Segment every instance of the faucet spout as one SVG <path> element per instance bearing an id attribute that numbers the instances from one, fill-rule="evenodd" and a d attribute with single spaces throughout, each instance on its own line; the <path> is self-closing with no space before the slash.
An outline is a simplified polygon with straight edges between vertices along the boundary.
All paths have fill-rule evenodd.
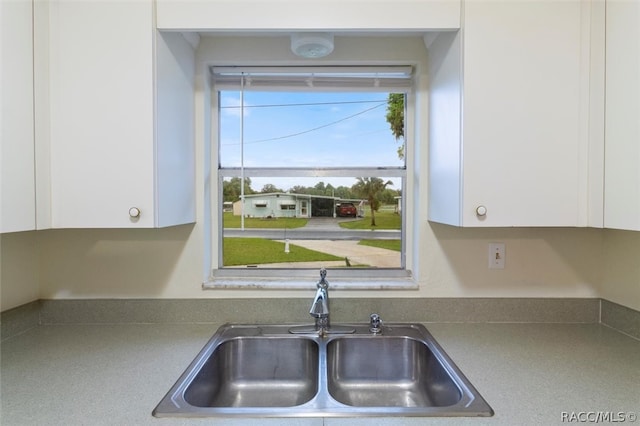
<path id="1" fill-rule="evenodd" d="M 316 333 L 323 337 L 329 334 L 350 334 L 355 332 L 355 328 L 346 326 L 341 326 L 331 327 L 329 315 L 329 297 L 328 292 L 329 284 L 326 279 L 327 270 L 323 267 L 320 271 L 320 281 L 316 284 L 317 290 L 310 309 L 309 313 L 315 320 L 314 326 L 301 326 L 293 327 L 288 331 L 294 334 L 299 334 Z"/>
<path id="2" fill-rule="evenodd" d="M 317 290 L 311 308 L 309 312 L 311 316 L 315 318 L 315 325 L 317 330 L 322 334 L 330 327 L 329 314 L 329 299 L 328 292 L 329 284 L 326 279 L 327 270 L 323 267 L 320 271 L 320 280 L 317 284 Z"/>
<path id="3" fill-rule="evenodd" d="M 328 317 L 329 313 L 328 300 L 328 294 L 327 290 L 322 288 L 318 288 L 310 310 L 310 315 L 316 318 Z"/>
<path id="4" fill-rule="evenodd" d="M 309 314 L 315 318 L 323 318 L 329 316 L 329 312 L 328 289 L 329 285 L 326 279 L 326 275 L 327 271 L 324 267 L 320 271 L 321 280 L 317 284 L 317 290 Z"/>

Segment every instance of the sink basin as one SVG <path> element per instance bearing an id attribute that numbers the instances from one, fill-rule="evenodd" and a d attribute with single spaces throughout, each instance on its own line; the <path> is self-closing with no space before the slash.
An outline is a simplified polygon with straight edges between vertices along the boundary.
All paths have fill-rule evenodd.
<path id="1" fill-rule="evenodd" d="M 435 407 L 452 406 L 460 402 L 463 394 L 451 376 L 425 343 L 410 338 L 381 336 L 373 338 L 368 337 L 335 339 L 327 345 L 328 373 L 328 389 L 331 396 L 338 401 L 349 406 L 376 407 Z"/>
<path id="2" fill-rule="evenodd" d="M 312 399 L 318 391 L 318 368 L 319 352 L 317 343 L 307 339 L 239 337 L 220 344 L 202 366 L 185 390 L 184 395 L 185 402 L 196 407 L 269 407 L 273 406 L 284 407 L 300 405 Z"/>
<path id="3" fill-rule="evenodd" d="M 492 416 L 491 408 L 421 324 L 399 324 L 383 325 L 381 333 L 373 334 L 365 324 L 346 324 L 353 334 L 330 334 L 322 337 L 315 334 L 292 334 L 301 326 L 281 325 L 227 325 L 220 327 L 155 409 L 152 414 L 157 417 L 222 417 L 245 416 L 257 417 L 384 416 Z"/>

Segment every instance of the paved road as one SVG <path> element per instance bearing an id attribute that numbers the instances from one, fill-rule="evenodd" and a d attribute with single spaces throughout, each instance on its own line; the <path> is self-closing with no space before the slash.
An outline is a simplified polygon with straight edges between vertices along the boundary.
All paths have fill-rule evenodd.
<path id="1" fill-rule="evenodd" d="M 224 231 L 224 237 L 247 237 L 262 238 L 280 240 L 286 239 L 295 240 L 350 240 L 373 239 L 401 239 L 401 232 L 398 230 L 352 230 L 341 228 L 338 223 L 346 219 L 320 218 L 312 218 L 305 227 L 292 229 L 249 229 L 241 230 L 237 228 L 226 228 Z"/>
<path id="2" fill-rule="evenodd" d="M 348 230 L 334 231 L 312 230 L 304 228 L 299 228 L 295 229 L 289 229 L 285 231 L 281 229 L 246 229 L 243 231 L 239 229 L 224 229 L 224 237 L 248 237 L 272 239 L 280 240 L 284 239 L 297 240 L 350 240 L 373 239 L 400 239 L 401 235 L 400 231 L 386 230 L 375 231 L 361 230 Z"/>

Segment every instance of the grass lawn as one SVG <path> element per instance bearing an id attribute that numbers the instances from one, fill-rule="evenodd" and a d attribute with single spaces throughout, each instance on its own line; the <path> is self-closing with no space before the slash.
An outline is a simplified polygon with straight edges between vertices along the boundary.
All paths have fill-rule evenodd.
<path id="1" fill-rule="evenodd" d="M 340 226 L 347 229 L 366 229 L 379 230 L 386 229 L 401 230 L 401 215 L 396 213 L 392 210 L 384 209 L 384 205 L 380 210 L 375 213 L 376 223 L 375 227 L 371 227 L 371 215 L 369 207 L 365 209 L 365 217 L 359 220 L 355 221 L 341 222 Z"/>
<path id="2" fill-rule="evenodd" d="M 259 228 L 282 229 L 290 229 L 304 227 L 307 223 L 309 219 L 303 218 L 274 218 L 270 219 L 258 218 L 245 218 L 245 228 Z M 234 216 L 232 212 L 225 212 L 223 216 L 223 228 L 241 228 L 241 216 Z"/>
<path id="3" fill-rule="evenodd" d="M 401 251 L 401 239 L 386 240 L 382 240 L 376 239 L 377 240 L 369 239 L 364 240 L 360 240 L 358 244 L 368 246 L 380 248 L 397 251 Z"/>
<path id="4" fill-rule="evenodd" d="M 310 250 L 290 243 L 290 253 L 284 253 L 285 244 L 282 242 L 258 238 L 224 238 L 223 249 L 223 266 L 229 266 L 263 264 L 271 263 L 294 262 L 323 261 L 344 260 L 344 258 Z"/>

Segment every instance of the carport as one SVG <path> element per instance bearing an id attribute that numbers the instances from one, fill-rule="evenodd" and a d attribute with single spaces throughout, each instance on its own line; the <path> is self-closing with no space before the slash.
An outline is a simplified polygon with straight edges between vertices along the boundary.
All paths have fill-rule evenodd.
<path id="1" fill-rule="evenodd" d="M 334 197 L 320 196 L 315 196 L 311 195 L 311 217 L 334 217 L 335 206 L 338 199 Z"/>

